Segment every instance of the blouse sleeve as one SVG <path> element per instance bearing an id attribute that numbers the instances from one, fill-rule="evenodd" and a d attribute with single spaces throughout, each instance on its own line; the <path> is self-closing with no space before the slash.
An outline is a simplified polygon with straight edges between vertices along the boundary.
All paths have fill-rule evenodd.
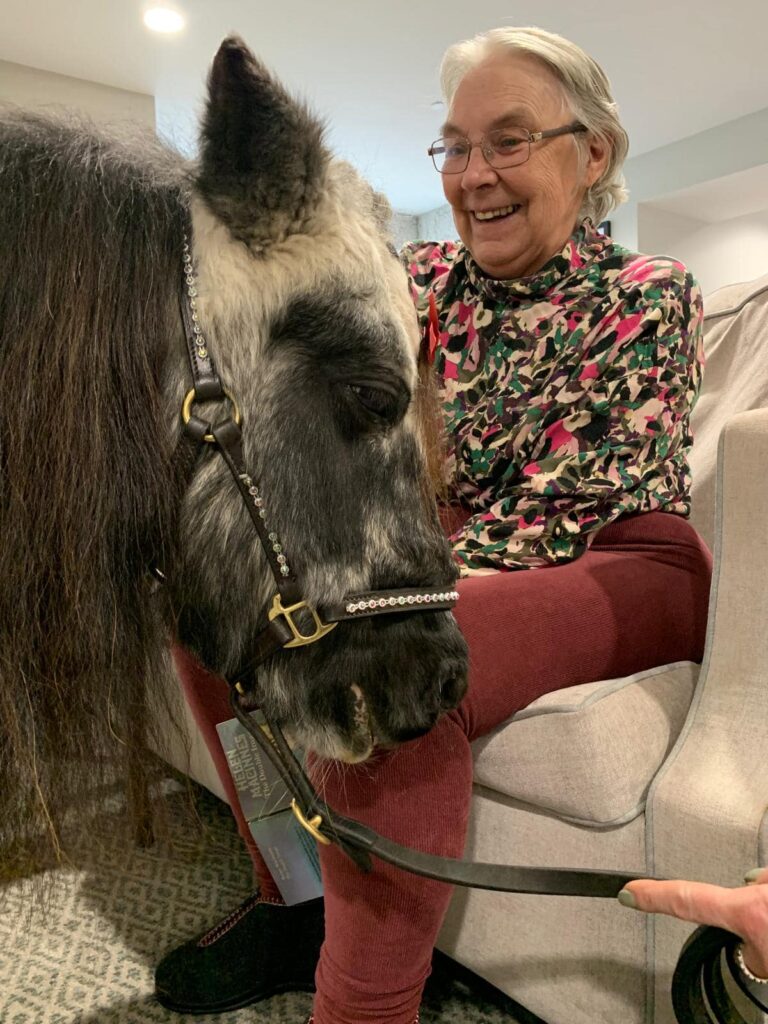
<path id="1" fill-rule="evenodd" d="M 474 515 L 450 538 L 463 574 L 540 567 L 573 560 L 585 551 L 598 530 L 624 513 L 662 508 L 685 515 L 690 513 L 688 451 L 692 442 L 688 419 L 699 391 L 703 358 L 701 294 L 697 284 L 681 264 L 665 259 L 647 267 L 621 302 L 603 318 L 581 362 L 549 408 L 544 408 L 535 431 L 521 448 L 512 471 L 484 510 Z"/>

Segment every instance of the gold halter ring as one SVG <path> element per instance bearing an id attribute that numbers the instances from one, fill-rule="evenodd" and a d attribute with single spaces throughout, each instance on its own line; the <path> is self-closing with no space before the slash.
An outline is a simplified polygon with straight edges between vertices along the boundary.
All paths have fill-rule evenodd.
<path id="1" fill-rule="evenodd" d="M 190 422 L 192 405 L 195 400 L 195 391 L 193 387 L 185 396 L 182 407 L 182 419 L 185 426 Z M 240 427 L 241 421 L 241 416 L 239 408 L 234 397 L 227 387 L 222 388 L 224 394 L 232 404 L 233 410 L 232 415 L 235 423 Z M 215 441 L 213 434 L 207 434 L 203 436 L 202 440 L 208 443 L 214 443 Z"/>

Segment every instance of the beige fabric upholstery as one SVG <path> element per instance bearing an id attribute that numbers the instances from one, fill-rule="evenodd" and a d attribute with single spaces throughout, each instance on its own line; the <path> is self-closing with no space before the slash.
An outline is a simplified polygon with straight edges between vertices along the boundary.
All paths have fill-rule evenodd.
<path id="1" fill-rule="evenodd" d="M 706 365 L 702 393 L 692 415 L 692 429 L 695 440 L 691 455 L 692 485 L 692 521 L 711 549 L 714 535 L 715 483 L 718 440 L 725 424 L 735 413 L 768 406 L 768 275 L 751 282 L 722 288 L 705 300 L 705 343 Z"/>
<path id="2" fill-rule="evenodd" d="M 550 1024 L 643 1024 L 645 1009 L 645 921 L 640 915 L 627 913 L 616 901 L 506 894 L 476 890 L 457 889 L 439 939 L 440 949 L 467 965 Z M 581 828 L 478 787 L 473 800 L 467 854 L 477 860 L 557 867 L 603 868 L 642 872 L 645 858 L 645 832 L 643 815 L 621 828 L 598 830 Z"/>
<path id="3" fill-rule="evenodd" d="M 678 736 L 688 710 L 698 674 L 698 666 L 687 662 L 650 670 L 630 677 L 576 686 L 544 695 L 515 716 L 508 725 L 475 743 L 475 781 L 498 792 L 590 827 L 621 824 L 642 813 L 647 789 Z"/>
<path id="4" fill-rule="evenodd" d="M 649 869 L 669 877 L 697 877 L 728 885 L 741 885 L 744 870 L 768 863 L 768 532 L 766 525 L 768 503 L 768 408 L 737 414 L 730 419 L 721 437 L 715 551 L 717 576 L 710 611 L 708 645 L 691 714 L 677 746 L 658 775 L 648 799 Z M 656 941 L 652 948 L 656 985 L 656 1020 L 671 1024 L 673 1019 L 667 993 L 675 950 L 689 929 L 672 921 L 648 922 Z"/>

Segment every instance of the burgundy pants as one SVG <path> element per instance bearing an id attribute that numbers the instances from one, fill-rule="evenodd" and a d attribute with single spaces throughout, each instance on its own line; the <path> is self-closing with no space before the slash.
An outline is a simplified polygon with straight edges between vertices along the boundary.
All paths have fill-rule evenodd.
<path id="1" fill-rule="evenodd" d="M 702 660 L 711 570 L 710 554 L 691 526 L 681 517 L 657 512 L 627 518 L 602 529 L 582 558 L 561 566 L 462 579 L 456 616 L 470 649 L 470 686 L 465 700 L 426 735 L 391 752 L 379 752 L 362 765 L 315 763 L 313 771 L 329 804 L 341 813 L 358 819 L 392 839 L 437 854 L 458 857 L 463 854 L 472 783 L 471 741 L 484 735 L 544 693 L 580 683 L 625 676 L 652 667 L 683 660 Z M 320 848 L 325 891 L 326 938 L 316 974 L 315 1024 L 414 1024 L 433 948 L 451 893 L 451 886 L 413 876 L 375 860 L 374 872 L 364 876 L 335 846 Z M 276 892 L 239 811 L 214 724 L 231 716 L 224 683 L 205 672 L 186 653 L 178 652 L 177 661 L 187 696 L 213 756 L 265 892 Z"/>

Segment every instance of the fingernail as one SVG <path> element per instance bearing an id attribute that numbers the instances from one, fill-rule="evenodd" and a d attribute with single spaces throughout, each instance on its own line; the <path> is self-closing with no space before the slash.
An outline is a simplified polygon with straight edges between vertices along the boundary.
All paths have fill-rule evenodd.
<path id="1" fill-rule="evenodd" d="M 630 890 L 624 889 L 618 894 L 617 898 L 620 904 L 631 909 L 638 909 L 636 898 L 634 894 Z"/>
<path id="2" fill-rule="evenodd" d="M 756 882 L 758 878 L 766 869 L 763 867 L 759 867 L 753 869 L 745 874 L 744 878 L 745 884 L 752 884 Z"/>

